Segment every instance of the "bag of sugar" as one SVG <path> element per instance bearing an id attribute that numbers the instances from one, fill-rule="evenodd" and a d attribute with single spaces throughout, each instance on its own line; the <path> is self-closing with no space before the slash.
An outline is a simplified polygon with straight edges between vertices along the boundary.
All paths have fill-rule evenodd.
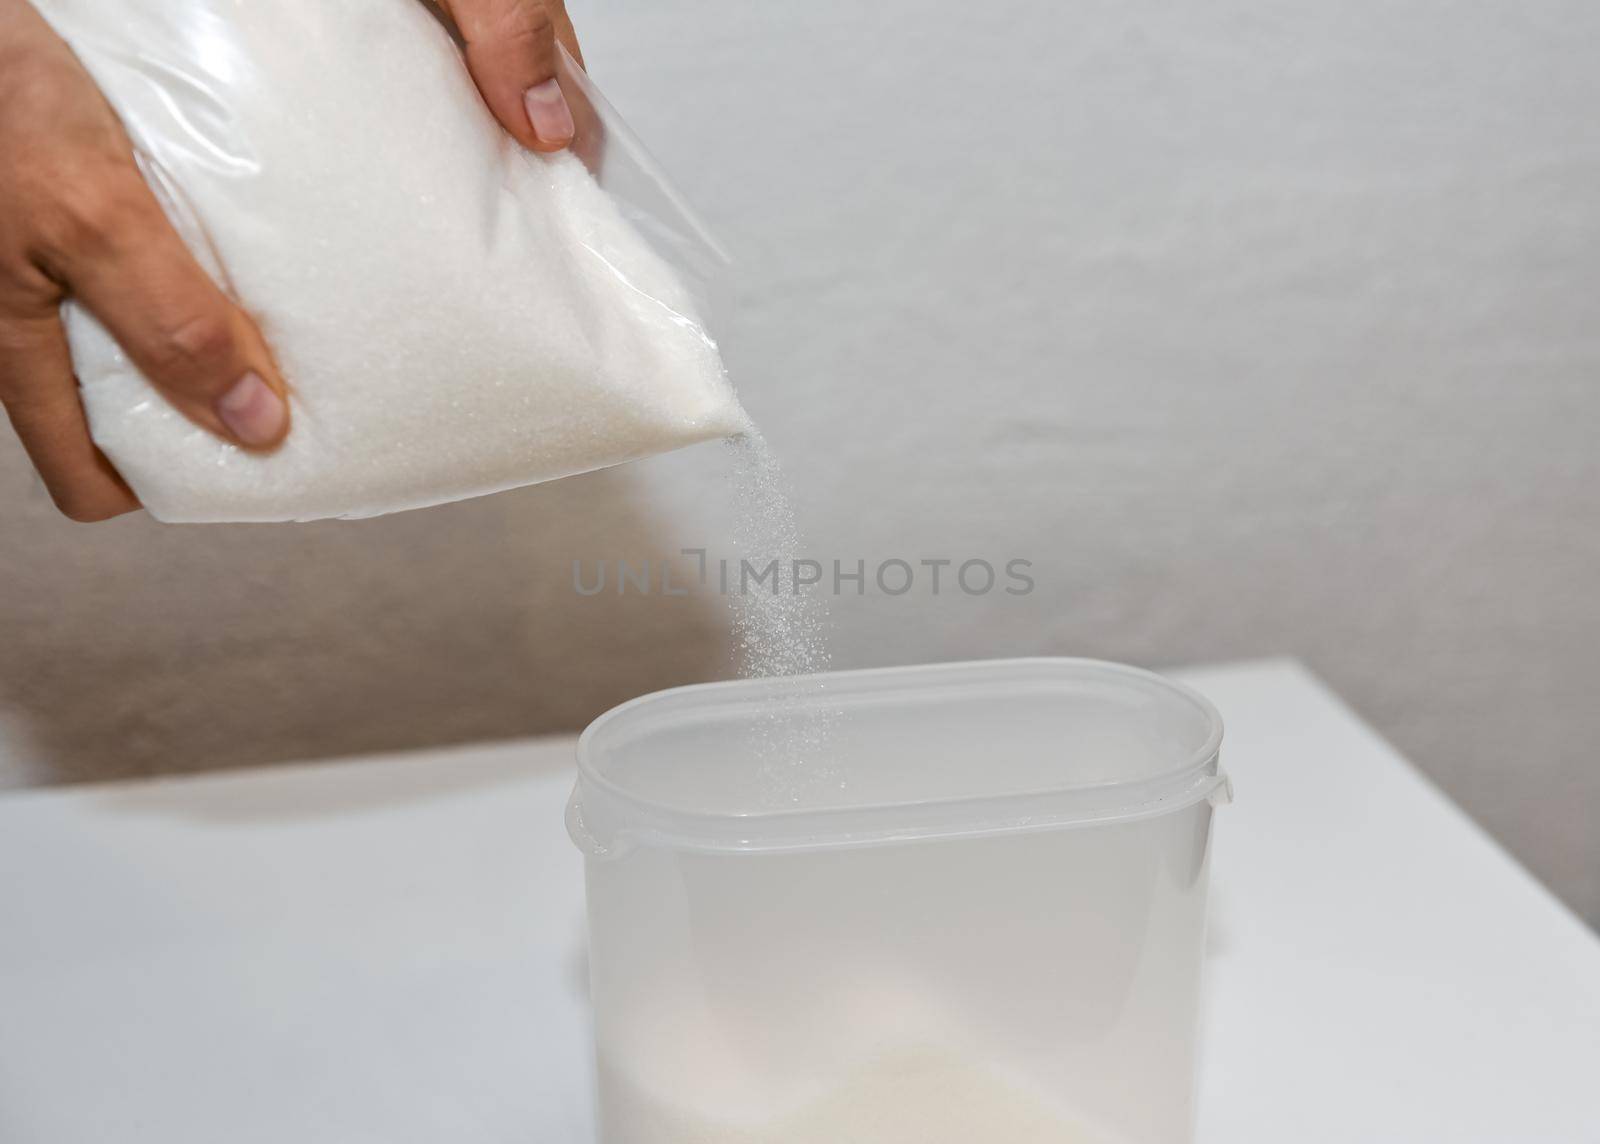
<path id="1" fill-rule="evenodd" d="M 679 199 L 664 191 L 647 219 L 602 186 L 576 154 L 533 155 L 507 137 L 485 108 L 448 33 L 418 0 L 36 0 L 37 6 L 82 60 L 126 125 L 144 173 L 191 250 L 259 324 L 290 387 L 293 432 L 272 454 L 251 453 L 219 440 L 178 413 L 133 367 L 91 315 L 67 304 L 66 327 L 93 437 L 154 516 L 167 521 L 271 521 L 378 515 L 546 481 L 741 432 L 748 426 L 702 317 L 704 300 L 682 254 L 709 248 Z M 610 163 L 633 148 L 587 84 Z M 585 81 L 573 66 L 562 83 Z"/>

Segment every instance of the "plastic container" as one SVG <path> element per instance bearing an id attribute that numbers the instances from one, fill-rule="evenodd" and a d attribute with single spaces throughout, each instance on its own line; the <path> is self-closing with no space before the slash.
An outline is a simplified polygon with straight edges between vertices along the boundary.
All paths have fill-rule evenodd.
<path id="1" fill-rule="evenodd" d="M 586 856 L 601 1144 L 1181 1144 L 1192 1137 L 1196 1031 L 1212 809 L 1229 794 L 1218 764 L 1221 718 L 1200 695 L 1146 671 L 1087 660 L 1031 658 L 692 686 L 638 698 L 600 717 L 583 735 L 568 828 Z M 772 752 L 772 711 L 789 720 L 816 714 L 828 724 L 825 748 L 795 775 Z"/>

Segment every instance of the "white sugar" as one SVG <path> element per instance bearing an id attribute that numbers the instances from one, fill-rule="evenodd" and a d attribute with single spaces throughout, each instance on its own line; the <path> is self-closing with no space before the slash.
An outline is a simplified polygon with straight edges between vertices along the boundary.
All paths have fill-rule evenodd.
<path id="1" fill-rule="evenodd" d="M 808 1102 L 755 1121 L 684 1107 L 682 1092 L 653 1097 L 609 1070 L 603 1114 L 607 1139 L 647 1144 L 889 1144 L 1116 1144 L 1115 1138 L 1053 1108 L 1035 1094 L 983 1066 L 943 1051 L 908 1051 L 868 1065 Z"/>
<path id="2" fill-rule="evenodd" d="M 801 535 L 779 462 L 755 428 L 729 440 L 735 501 L 733 538 L 739 561 L 732 592 L 735 641 L 740 674 L 748 678 L 812 675 L 829 669 L 829 615 L 823 596 L 800 585 L 795 567 L 804 554 Z M 828 733 L 834 719 L 820 681 L 804 692 L 775 694 L 762 718 L 753 724 L 751 750 L 762 772 L 766 800 L 775 805 L 791 804 L 837 781 L 827 751 Z"/>
<path id="3" fill-rule="evenodd" d="M 735 598 L 734 629 L 742 676 L 755 677 L 806 675 L 825 671 L 829 664 L 827 633 L 828 612 L 822 597 L 795 585 L 794 564 L 802 555 L 802 540 L 779 461 L 758 431 L 753 429 L 728 441 L 733 458 L 733 478 L 735 499 L 734 540 L 741 563 Z"/>
<path id="4" fill-rule="evenodd" d="M 586 471 L 739 431 L 746 421 L 685 287 L 573 155 L 537 156 L 516 145 L 490 116 L 449 36 L 421 5 L 407 0 L 38 0 L 41 10 L 77 51 L 127 126 L 147 170 L 190 248 L 258 320 L 292 392 L 293 429 L 283 447 L 267 456 L 242 451 L 189 422 L 144 380 L 90 315 L 69 306 L 67 327 L 94 437 L 154 515 L 171 521 L 274 520 L 370 515 L 447 501 Z"/>

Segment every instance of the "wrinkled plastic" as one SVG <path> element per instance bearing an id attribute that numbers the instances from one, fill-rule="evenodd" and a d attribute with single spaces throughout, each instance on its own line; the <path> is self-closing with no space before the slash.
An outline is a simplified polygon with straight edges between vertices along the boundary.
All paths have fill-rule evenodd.
<path id="1" fill-rule="evenodd" d="M 559 77 L 579 130 L 571 153 L 542 156 L 520 149 L 489 115 L 447 30 L 416 0 L 39 0 L 38 7 L 86 65 L 125 124 L 144 175 L 191 252 L 260 325 L 290 388 L 293 429 L 284 445 L 267 455 L 229 445 L 182 415 L 139 373 L 95 319 L 70 303 L 63 309 L 92 436 L 153 514 L 166 521 L 277 520 L 372 516 L 549 480 L 740 432 L 748 423 L 727 380 L 709 324 L 727 269 L 724 255 L 624 124 L 569 57 Z"/>

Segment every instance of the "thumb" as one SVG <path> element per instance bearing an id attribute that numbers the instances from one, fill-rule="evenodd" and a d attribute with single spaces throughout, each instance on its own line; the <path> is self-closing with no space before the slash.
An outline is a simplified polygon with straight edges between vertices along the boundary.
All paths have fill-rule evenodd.
<path id="1" fill-rule="evenodd" d="M 224 438 L 252 450 L 277 446 L 290 428 L 284 384 L 261 335 L 252 320 L 220 290 L 177 235 L 132 164 L 77 194 L 63 224 L 54 228 L 45 254 L 52 276 L 63 282 L 70 294 L 99 319 L 142 373 L 192 420 Z"/>
<path id="2" fill-rule="evenodd" d="M 446 6 L 465 45 L 465 57 L 470 72 L 490 110 L 511 135 L 529 149 L 553 152 L 565 148 L 574 138 L 574 117 L 557 79 L 560 42 L 577 57 L 577 43 L 562 0 L 450 0 Z"/>

